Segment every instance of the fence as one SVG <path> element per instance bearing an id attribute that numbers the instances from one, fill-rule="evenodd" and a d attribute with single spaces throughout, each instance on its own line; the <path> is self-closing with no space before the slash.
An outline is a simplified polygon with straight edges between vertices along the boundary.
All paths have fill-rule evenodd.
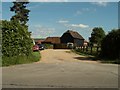
<path id="1" fill-rule="evenodd" d="M 78 47 L 77 46 L 76 51 L 87 54 L 92 55 L 99 55 L 99 54 L 101 50 L 101 48 L 96 46 L 91 46 L 93 47 L 88 46 L 84 47 L 83 45 L 82 47 Z"/>
<path id="2" fill-rule="evenodd" d="M 54 44 L 53 47 L 53 49 L 68 49 L 67 44 Z"/>

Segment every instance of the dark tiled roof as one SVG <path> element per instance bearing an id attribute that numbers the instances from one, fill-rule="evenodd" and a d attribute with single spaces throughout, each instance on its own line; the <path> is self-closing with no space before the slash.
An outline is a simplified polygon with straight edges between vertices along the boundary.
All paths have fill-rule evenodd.
<path id="1" fill-rule="evenodd" d="M 43 42 L 49 42 L 55 44 L 61 43 L 60 42 L 60 37 L 47 37 L 45 41 Z"/>
<path id="2" fill-rule="evenodd" d="M 78 32 L 70 30 L 69 30 L 66 32 L 64 33 L 70 33 L 73 38 L 84 39 Z"/>
<path id="3" fill-rule="evenodd" d="M 45 40 L 44 38 L 34 38 L 33 40 L 38 43 L 39 43 L 39 44 Z"/>

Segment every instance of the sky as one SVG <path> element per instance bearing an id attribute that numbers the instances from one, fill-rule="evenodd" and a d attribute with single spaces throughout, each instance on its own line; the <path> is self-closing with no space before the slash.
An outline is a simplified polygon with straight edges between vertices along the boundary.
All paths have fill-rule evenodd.
<path id="1" fill-rule="evenodd" d="M 35 38 L 39 38 L 54 37 L 58 37 L 62 36 L 62 34 L 68 30 L 71 30 L 76 31 L 82 35 L 87 41 L 90 36 L 92 31 L 92 29 L 95 27 L 102 27 L 106 33 L 107 33 L 113 29 L 119 28 L 118 27 L 118 3 L 116 2 L 66 2 L 48 2 L 47 1 L 45 2 L 30 2 L 27 6 L 28 9 L 32 11 L 29 14 L 29 20 L 27 24 L 29 25 L 29 31 L 33 32 L 32 33 L 32 37 Z M 12 2 L 2 2 L 2 19 L 5 20 L 10 20 L 11 16 L 14 15 L 14 12 L 10 12 L 10 7 L 13 6 Z"/>

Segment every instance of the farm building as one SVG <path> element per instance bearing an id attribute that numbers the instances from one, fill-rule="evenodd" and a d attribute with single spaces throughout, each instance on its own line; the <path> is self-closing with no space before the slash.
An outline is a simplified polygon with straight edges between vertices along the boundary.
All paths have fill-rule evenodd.
<path id="1" fill-rule="evenodd" d="M 35 43 L 36 44 L 40 44 L 46 39 L 42 38 L 35 38 L 33 39 Z"/>
<path id="2" fill-rule="evenodd" d="M 60 37 L 48 37 L 41 43 L 46 44 L 60 44 Z"/>
<path id="3" fill-rule="evenodd" d="M 75 47 L 76 46 L 77 47 L 85 45 L 84 44 L 84 40 L 85 40 L 78 32 L 70 30 L 67 31 L 62 35 L 60 39 L 62 44 L 64 44 L 73 43 Z"/>

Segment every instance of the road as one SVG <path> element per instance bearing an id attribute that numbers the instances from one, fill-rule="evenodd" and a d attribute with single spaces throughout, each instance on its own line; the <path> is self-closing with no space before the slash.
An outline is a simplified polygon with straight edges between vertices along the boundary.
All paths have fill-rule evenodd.
<path id="1" fill-rule="evenodd" d="M 118 86 L 118 65 L 112 64 L 106 64 L 100 63 L 96 61 L 93 61 L 83 56 L 78 55 L 73 53 L 68 50 L 56 50 L 49 49 L 41 51 L 41 55 L 42 55 L 41 61 L 29 64 L 17 65 L 8 67 L 4 67 L 2 68 L 3 74 L 2 78 L 3 78 L 2 82 L 3 88 L 117 88 Z"/>

